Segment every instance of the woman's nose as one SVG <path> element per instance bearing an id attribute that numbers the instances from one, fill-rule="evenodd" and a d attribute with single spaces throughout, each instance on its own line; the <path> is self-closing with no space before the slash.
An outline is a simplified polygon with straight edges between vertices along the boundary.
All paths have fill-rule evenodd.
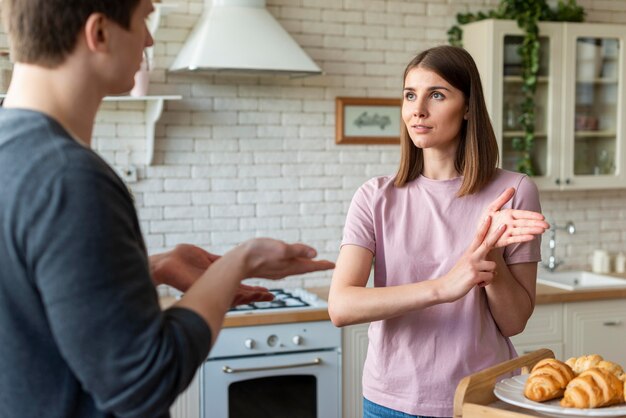
<path id="1" fill-rule="evenodd" d="M 428 113 L 426 107 L 424 103 L 420 101 L 416 101 L 415 104 L 413 111 L 414 116 L 417 117 L 422 118 L 426 117 Z"/>

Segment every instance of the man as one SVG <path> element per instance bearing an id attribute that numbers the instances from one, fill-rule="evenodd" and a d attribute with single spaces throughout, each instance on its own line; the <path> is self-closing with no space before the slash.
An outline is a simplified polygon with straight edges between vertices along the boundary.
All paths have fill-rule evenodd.
<path id="1" fill-rule="evenodd" d="M 249 277 L 279 278 L 334 267 L 329 261 L 314 261 L 315 251 L 308 246 L 267 239 L 249 240 L 219 258 L 191 245 L 148 259 L 132 200 L 123 183 L 103 160 L 89 149 L 95 116 L 103 96 L 128 91 L 133 85 L 133 76 L 141 64 L 143 50 L 154 43 L 144 23 L 153 8 L 150 0 L 3 0 L 3 16 L 15 64 L 13 79 L 0 113 L 0 180 L 3 188 L 0 204 L 0 402 L 0 417 L 163 417 L 178 394 L 186 388 L 219 333 L 225 313 L 233 303 L 268 299 L 267 289 L 242 286 L 240 281 Z M 153 284 L 167 283 L 187 292 L 173 308 L 161 312 Z"/>

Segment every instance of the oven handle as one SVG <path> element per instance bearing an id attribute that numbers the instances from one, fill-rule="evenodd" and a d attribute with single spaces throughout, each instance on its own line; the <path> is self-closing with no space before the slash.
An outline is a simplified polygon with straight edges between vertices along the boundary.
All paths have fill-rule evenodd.
<path id="1" fill-rule="evenodd" d="M 283 365 L 273 366 L 254 368 L 244 368 L 234 369 L 226 365 L 222 367 L 222 371 L 229 374 L 238 373 L 252 372 L 273 370 L 293 368 L 303 367 L 316 366 L 322 364 L 322 359 L 318 358 L 314 358 L 311 362 Z"/>

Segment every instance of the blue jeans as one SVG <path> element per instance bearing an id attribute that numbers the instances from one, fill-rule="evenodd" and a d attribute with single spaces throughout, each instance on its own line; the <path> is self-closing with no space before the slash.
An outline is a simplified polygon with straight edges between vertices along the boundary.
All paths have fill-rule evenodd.
<path id="1" fill-rule="evenodd" d="M 408 414 L 388 408 L 372 402 L 363 397 L 363 418 L 434 418 L 436 417 L 431 417 L 412 415 Z"/>

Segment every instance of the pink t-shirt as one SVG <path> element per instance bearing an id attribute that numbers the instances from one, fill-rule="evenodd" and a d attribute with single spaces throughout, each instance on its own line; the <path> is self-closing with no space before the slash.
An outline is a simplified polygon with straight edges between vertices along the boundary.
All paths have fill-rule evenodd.
<path id="1" fill-rule="evenodd" d="M 357 245 L 368 249 L 375 254 L 375 271 L 374 282 L 376 287 L 403 285 L 439 277 L 451 270 L 473 239 L 483 211 L 507 187 L 516 187 L 516 195 L 504 207 L 541 211 L 536 185 L 524 175 L 499 169 L 494 180 L 479 193 L 461 198 L 455 196 L 461 184 L 461 178 L 442 181 L 432 180 L 421 176 L 399 189 L 393 185 L 393 176 L 373 178 L 359 188 L 352 201 L 347 217 L 342 244 Z M 462 377 L 517 356 L 510 340 L 501 334 L 490 312 L 484 288 L 476 287 L 464 297 L 452 303 L 441 304 L 390 319 L 372 322 L 369 328 L 369 345 L 363 373 L 363 395 L 372 402 L 413 415 L 452 416 L 453 398 L 456 387 Z M 540 237 L 530 242 L 508 246 L 504 253 L 506 264 L 540 262 Z"/>

